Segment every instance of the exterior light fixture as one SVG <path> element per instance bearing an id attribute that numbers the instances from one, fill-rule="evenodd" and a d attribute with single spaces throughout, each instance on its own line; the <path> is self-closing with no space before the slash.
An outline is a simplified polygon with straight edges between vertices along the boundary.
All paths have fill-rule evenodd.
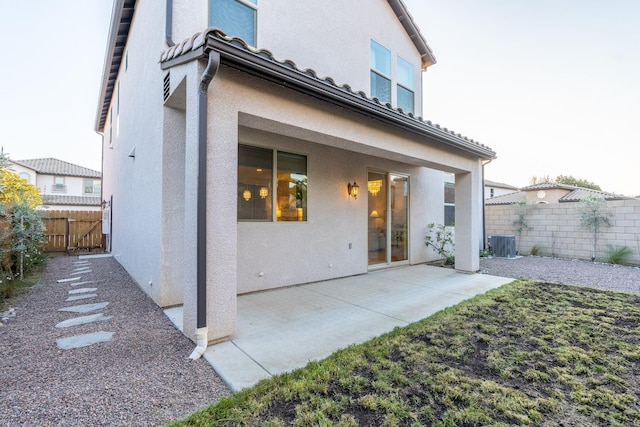
<path id="1" fill-rule="evenodd" d="M 359 193 L 359 185 L 358 185 L 355 180 L 353 184 L 349 183 L 347 185 L 348 195 L 356 199 Z"/>
<path id="2" fill-rule="evenodd" d="M 259 194 L 262 199 L 264 199 L 268 196 L 269 192 L 268 188 L 264 186 L 262 186 L 259 191 Z"/>
<path id="3" fill-rule="evenodd" d="M 252 196 L 251 192 L 247 189 L 246 188 L 243 192 L 243 197 L 245 201 L 249 201 L 250 200 Z"/>

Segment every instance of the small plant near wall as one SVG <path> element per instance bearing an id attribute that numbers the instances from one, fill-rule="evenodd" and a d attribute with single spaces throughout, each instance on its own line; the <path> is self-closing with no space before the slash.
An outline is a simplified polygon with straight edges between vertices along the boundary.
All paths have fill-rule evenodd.
<path id="1" fill-rule="evenodd" d="M 455 264 L 455 248 L 454 235 L 452 229 L 442 224 L 429 223 L 427 227 L 427 234 L 425 238 L 425 245 L 435 250 L 440 257 L 440 259 L 445 261 L 445 265 L 451 265 Z"/>
<path id="2" fill-rule="evenodd" d="M 592 263 L 596 258 L 598 232 L 604 227 L 608 227 L 612 225 L 613 215 L 606 201 L 602 198 L 589 196 L 581 200 L 578 208 L 580 217 L 581 225 L 593 233 Z"/>
<path id="3" fill-rule="evenodd" d="M 542 250 L 542 246 L 539 244 L 534 244 L 531 249 L 530 251 L 530 255 L 533 256 L 539 256 Z"/>
<path id="4" fill-rule="evenodd" d="M 533 229 L 528 223 L 529 206 L 526 201 L 521 201 L 516 204 L 515 211 L 516 219 L 512 223 L 515 227 L 518 234 L 518 238 L 516 244 L 521 240 L 522 234 L 525 231 Z"/>
<path id="5" fill-rule="evenodd" d="M 608 245 L 607 251 L 607 255 L 606 262 L 613 264 L 626 264 L 628 258 L 632 255 L 632 251 L 629 247 L 625 246 L 620 246 L 622 247 Z"/>

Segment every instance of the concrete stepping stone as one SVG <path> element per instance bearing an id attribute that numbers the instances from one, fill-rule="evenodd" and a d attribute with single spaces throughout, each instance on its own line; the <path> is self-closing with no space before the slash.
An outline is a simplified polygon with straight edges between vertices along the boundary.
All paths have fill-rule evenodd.
<path id="1" fill-rule="evenodd" d="M 73 295 L 74 294 L 80 294 L 84 293 L 93 292 L 97 291 L 97 288 L 81 288 L 79 289 L 70 290 L 69 293 L 69 294 Z"/>
<path id="2" fill-rule="evenodd" d="M 64 307 L 57 310 L 60 311 L 67 312 L 84 313 L 89 312 L 95 310 L 104 308 L 109 305 L 109 302 L 101 302 L 99 303 L 83 304 L 74 306 Z"/>
<path id="3" fill-rule="evenodd" d="M 92 271 L 92 269 L 88 268 L 83 268 L 81 269 L 74 269 L 72 272 L 72 274 L 78 274 L 91 273 Z"/>
<path id="4" fill-rule="evenodd" d="M 92 294 L 86 294 L 74 295 L 69 297 L 64 301 L 67 302 L 68 302 L 97 297 L 98 295 L 94 293 L 90 293 Z"/>
<path id="5" fill-rule="evenodd" d="M 66 283 L 76 281 L 81 279 L 81 277 L 73 277 L 71 278 L 59 279 L 58 278 L 57 283 Z"/>
<path id="6" fill-rule="evenodd" d="M 65 350 L 74 348 L 78 348 L 92 345 L 98 343 L 103 342 L 107 342 L 111 340 L 115 332 L 109 332 L 101 331 L 99 332 L 79 335 L 66 338 L 63 338 L 56 340 L 58 348 Z"/>
<path id="7" fill-rule="evenodd" d="M 79 282 L 75 282 L 70 284 L 70 285 L 76 287 L 74 286 L 78 286 L 94 283 L 94 281 L 83 281 Z"/>
<path id="8" fill-rule="evenodd" d="M 63 328 L 85 324 L 90 323 L 109 320 L 112 316 L 105 316 L 104 313 L 99 313 L 95 314 L 89 315 L 84 316 L 76 317 L 60 322 L 54 326 L 57 328 Z"/>

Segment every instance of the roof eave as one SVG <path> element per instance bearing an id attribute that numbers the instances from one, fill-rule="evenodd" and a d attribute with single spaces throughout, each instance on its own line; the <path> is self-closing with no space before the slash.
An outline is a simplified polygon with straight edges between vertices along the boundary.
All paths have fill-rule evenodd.
<path id="1" fill-rule="evenodd" d="M 113 88 L 115 83 L 122 59 L 122 54 L 125 48 L 136 2 L 136 0 L 114 0 L 111 19 L 109 34 L 106 46 L 101 85 L 99 95 L 99 99 L 94 130 L 99 133 L 103 132 L 107 114 L 113 92 Z"/>
<path id="2" fill-rule="evenodd" d="M 440 128 L 413 116 L 396 110 L 367 98 L 364 93 L 355 94 L 348 88 L 338 87 L 332 80 L 326 82 L 296 69 L 294 64 L 280 64 L 261 55 L 252 53 L 246 49 L 234 46 L 232 42 L 223 41 L 208 32 L 203 47 L 197 49 L 199 59 L 204 59 L 208 54 L 209 50 L 215 50 L 221 54 L 221 62 L 226 65 L 288 87 L 331 103 L 336 104 L 419 135 L 428 137 L 438 142 L 450 147 L 484 159 L 496 159 L 496 153 L 488 147 L 466 139 L 454 133 Z M 163 69 L 197 59 L 190 55 L 188 59 L 182 55 L 163 63 Z M 236 43 L 239 39 L 233 39 Z"/>
<path id="3" fill-rule="evenodd" d="M 344 107 L 419 135 L 428 137 L 451 148 L 485 159 L 496 159 L 496 153 L 488 147 L 468 139 L 415 116 L 393 109 L 390 105 L 369 99 L 363 92 L 354 93 L 349 86 L 338 87 L 332 79 L 320 80 L 312 70 L 301 71 L 290 61 L 281 62 L 274 61 L 266 51 L 251 51 L 243 41 L 237 38 L 224 40 L 216 36 L 217 28 L 209 28 L 192 41 L 192 51 L 186 51 L 179 45 L 173 48 L 180 50 L 163 56 L 161 68 L 166 69 L 198 59 L 205 59 L 211 49 L 220 53 L 223 64 L 239 70 L 331 103 Z"/>
<path id="4" fill-rule="evenodd" d="M 432 50 L 428 45 L 425 38 L 421 33 L 413 18 L 409 12 L 407 7 L 402 0 L 388 0 L 388 2 L 394 12 L 412 41 L 421 55 L 421 67 L 423 71 L 428 67 L 435 64 L 436 60 Z"/>

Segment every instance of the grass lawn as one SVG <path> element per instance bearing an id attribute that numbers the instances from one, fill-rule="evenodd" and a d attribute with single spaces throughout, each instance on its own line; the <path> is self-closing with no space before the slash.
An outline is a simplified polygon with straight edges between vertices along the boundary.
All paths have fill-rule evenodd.
<path id="1" fill-rule="evenodd" d="M 640 426 L 640 297 L 628 294 L 600 291 L 595 289 L 519 280 L 512 283 L 363 344 L 347 348 L 322 361 L 310 363 L 306 368 L 268 379 L 171 425 L 234 426 L 336 425 L 343 426 L 480 426 L 491 425 Z"/>

